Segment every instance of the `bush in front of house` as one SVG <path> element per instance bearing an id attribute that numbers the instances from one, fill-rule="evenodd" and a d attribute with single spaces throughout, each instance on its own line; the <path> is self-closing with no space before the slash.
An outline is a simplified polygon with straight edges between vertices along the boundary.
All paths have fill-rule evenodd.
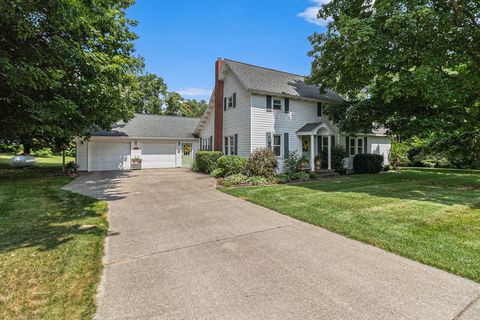
<path id="1" fill-rule="evenodd" d="M 298 181 L 308 181 L 313 178 L 310 174 L 303 171 L 300 171 L 296 172 L 291 172 L 283 173 L 275 175 L 276 180 L 281 183 L 286 183 Z"/>
<path id="2" fill-rule="evenodd" d="M 226 155 L 219 158 L 217 162 L 217 168 L 212 171 L 211 175 L 217 177 L 223 177 L 230 176 L 236 174 L 245 173 L 248 160 L 245 158 L 235 155 Z"/>
<path id="3" fill-rule="evenodd" d="M 74 175 L 78 174 L 79 167 L 78 163 L 77 165 L 74 161 L 70 161 L 65 164 L 65 168 L 64 169 L 66 174 L 70 175 Z"/>
<path id="4" fill-rule="evenodd" d="M 217 163 L 218 159 L 222 156 L 222 152 L 218 151 L 197 151 L 196 156 L 195 164 L 195 168 L 200 172 L 206 173 L 210 173 L 215 169 L 217 168 Z"/>
<path id="5" fill-rule="evenodd" d="M 226 187 L 240 186 L 253 185 L 266 185 L 276 183 L 277 179 L 273 176 L 269 177 L 259 176 L 248 176 L 244 174 L 240 173 L 241 174 L 236 174 L 225 177 L 218 180 L 220 184 Z"/>
<path id="6" fill-rule="evenodd" d="M 297 151 L 290 151 L 288 154 L 287 160 L 286 158 L 284 163 L 286 171 L 290 173 L 292 173 L 300 171 L 300 160 L 301 158 Z"/>
<path id="7" fill-rule="evenodd" d="M 354 173 L 378 173 L 382 171 L 383 167 L 383 155 L 373 154 L 356 154 L 353 161 Z"/>
<path id="8" fill-rule="evenodd" d="M 331 165 L 332 169 L 341 174 L 345 171 L 344 166 L 344 160 L 346 152 L 346 148 L 341 145 L 336 145 L 332 148 L 331 157 Z M 321 154 L 321 159 L 322 163 L 327 164 L 328 164 L 328 149 L 324 149 Z"/>
<path id="9" fill-rule="evenodd" d="M 248 160 L 247 167 L 247 172 L 252 176 L 258 176 L 269 177 L 273 176 L 274 172 L 278 165 L 276 157 L 272 150 L 268 148 L 260 148 L 253 151 L 250 156 Z"/>

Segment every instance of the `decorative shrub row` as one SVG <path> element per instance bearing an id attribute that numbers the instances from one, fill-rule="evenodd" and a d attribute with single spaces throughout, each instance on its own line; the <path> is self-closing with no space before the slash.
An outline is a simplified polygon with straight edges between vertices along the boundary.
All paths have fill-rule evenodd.
<path id="1" fill-rule="evenodd" d="M 354 173 L 378 173 L 382 171 L 383 167 L 383 160 L 384 160 L 382 155 L 374 154 L 356 154 L 353 161 Z"/>
<path id="2" fill-rule="evenodd" d="M 217 163 L 219 158 L 222 157 L 222 152 L 218 151 L 197 151 L 196 156 L 196 158 L 194 166 L 195 171 L 206 173 L 210 173 L 215 169 L 217 168 Z"/>
<path id="3" fill-rule="evenodd" d="M 245 173 L 248 159 L 239 156 L 234 155 L 230 156 L 223 156 L 218 159 L 217 164 L 217 168 L 211 172 L 211 175 L 215 177 L 222 177 L 229 176 L 237 174 Z"/>

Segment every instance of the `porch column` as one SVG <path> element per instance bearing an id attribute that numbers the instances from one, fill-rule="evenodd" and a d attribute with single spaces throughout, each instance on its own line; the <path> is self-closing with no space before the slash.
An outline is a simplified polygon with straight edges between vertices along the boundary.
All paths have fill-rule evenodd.
<path id="1" fill-rule="evenodd" d="M 331 135 L 329 133 L 328 138 L 328 170 L 331 170 L 331 150 L 332 152 L 331 147 L 332 143 L 331 139 Z"/>
<path id="2" fill-rule="evenodd" d="M 314 137 L 316 137 L 312 134 L 310 137 L 310 169 L 312 172 L 315 171 L 315 165 L 314 154 L 315 144 Z"/>

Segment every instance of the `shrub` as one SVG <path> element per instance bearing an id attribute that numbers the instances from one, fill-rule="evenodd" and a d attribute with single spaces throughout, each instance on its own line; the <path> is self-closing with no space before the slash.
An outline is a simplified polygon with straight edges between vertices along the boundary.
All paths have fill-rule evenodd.
<path id="1" fill-rule="evenodd" d="M 218 159 L 223 155 L 220 151 L 197 151 L 196 156 L 196 164 L 199 172 L 208 173 L 212 171 L 217 167 L 217 163 Z"/>
<path id="2" fill-rule="evenodd" d="M 279 174 L 275 175 L 275 179 L 279 182 L 282 183 L 286 183 L 294 181 L 307 181 L 311 179 L 312 178 L 310 174 L 302 171 L 298 171 L 298 172 L 291 173 L 287 173 Z M 313 175 L 314 177 L 314 172 Z"/>
<path id="3" fill-rule="evenodd" d="M 49 148 L 43 148 L 38 150 L 37 150 L 33 152 L 33 155 L 37 157 L 51 157 L 52 155 L 52 150 Z"/>
<path id="4" fill-rule="evenodd" d="M 224 170 L 220 168 L 215 168 L 217 169 L 212 170 L 210 174 L 211 176 L 217 178 L 226 176 L 225 175 L 225 174 Z"/>
<path id="5" fill-rule="evenodd" d="M 355 173 L 378 173 L 382 171 L 383 167 L 383 160 L 384 160 L 382 155 L 374 154 L 358 154 L 354 156 L 353 164 Z"/>
<path id="6" fill-rule="evenodd" d="M 301 171 L 298 172 L 290 174 L 290 180 L 293 181 L 306 181 L 310 180 L 310 176 L 308 173 Z"/>
<path id="7" fill-rule="evenodd" d="M 78 174 L 79 165 L 77 164 L 73 161 L 70 161 L 65 164 L 65 173 L 68 174 Z"/>
<path id="8" fill-rule="evenodd" d="M 391 148 L 389 154 L 389 162 L 395 167 L 402 166 L 406 166 L 410 164 L 410 161 L 408 155 L 410 148 L 409 144 L 406 142 L 402 142 L 396 139 L 392 141 Z"/>
<path id="9" fill-rule="evenodd" d="M 346 148 L 340 145 L 336 145 L 332 148 L 331 157 L 331 163 L 332 169 L 333 169 L 338 172 L 342 171 L 344 167 L 344 160 L 346 152 Z M 324 149 L 321 154 L 321 157 L 322 165 L 324 168 L 328 167 L 328 149 Z"/>
<path id="10" fill-rule="evenodd" d="M 245 173 L 247 164 L 247 159 L 239 156 L 233 155 L 229 156 L 225 155 L 225 156 L 220 157 L 217 162 L 217 169 L 222 169 L 221 176 L 228 176 L 241 173 Z"/>
<path id="11" fill-rule="evenodd" d="M 199 171 L 198 165 L 196 159 L 192 164 L 192 171 L 196 172 L 200 172 Z"/>
<path id="12" fill-rule="evenodd" d="M 250 156 L 248 160 L 247 169 L 250 175 L 254 176 L 258 176 L 271 177 L 278 165 L 276 157 L 272 150 L 267 148 L 261 148 L 253 151 Z"/>
<path id="13" fill-rule="evenodd" d="M 297 151 L 292 151 L 288 153 L 288 156 L 286 160 L 285 161 L 285 167 L 287 172 L 298 172 L 300 169 L 300 158 L 301 158 Z"/>
<path id="14" fill-rule="evenodd" d="M 0 144 L 0 153 L 14 153 L 14 154 L 19 152 L 21 147 L 20 145 L 16 144 Z"/>

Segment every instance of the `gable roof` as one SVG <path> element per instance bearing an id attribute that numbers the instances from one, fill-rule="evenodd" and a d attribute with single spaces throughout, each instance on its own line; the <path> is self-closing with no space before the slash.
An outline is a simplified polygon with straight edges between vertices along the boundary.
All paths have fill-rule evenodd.
<path id="1" fill-rule="evenodd" d="M 309 85 L 305 83 L 305 77 L 298 75 L 253 65 L 225 59 L 224 64 L 236 75 L 238 79 L 247 90 L 252 92 L 265 93 L 302 97 L 329 102 L 343 102 L 343 98 L 331 90 L 327 89 L 325 93 L 321 94 L 319 88 L 313 85 Z"/>
<path id="2" fill-rule="evenodd" d="M 145 137 L 164 138 L 194 138 L 193 133 L 199 121 L 199 118 L 161 115 L 139 114 L 135 114 L 134 118 L 126 123 L 121 121 L 112 126 L 112 130 L 102 130 L 92 133 L 93 136 Z"/>

